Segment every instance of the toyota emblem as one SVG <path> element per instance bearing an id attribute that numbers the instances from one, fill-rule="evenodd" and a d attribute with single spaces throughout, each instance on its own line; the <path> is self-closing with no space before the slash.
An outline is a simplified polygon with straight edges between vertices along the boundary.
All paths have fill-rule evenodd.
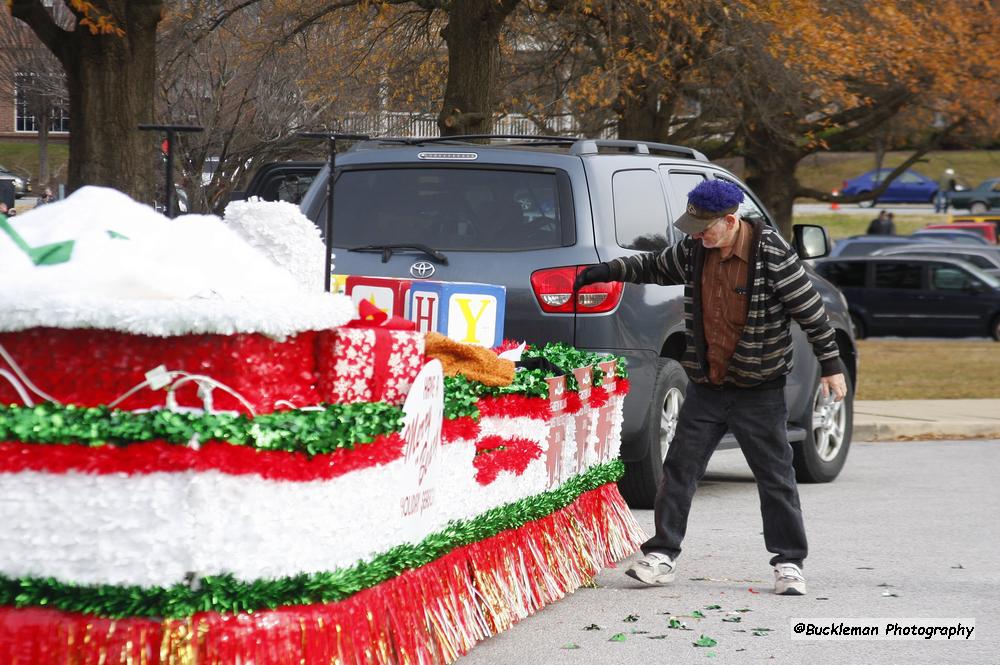
<path id="1" fill-rule="evenodd" d="M 425 261 L 419 261 L 410 266 L 410 273 L 414 278 L 421 279 L 426 279 L 432 276 L 435 271 L 435 267 L 432 263 Z"/>

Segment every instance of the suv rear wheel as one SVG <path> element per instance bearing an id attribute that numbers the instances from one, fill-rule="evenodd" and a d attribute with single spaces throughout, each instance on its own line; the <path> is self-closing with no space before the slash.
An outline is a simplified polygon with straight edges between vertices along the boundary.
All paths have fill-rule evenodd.
<path id="1" fill-rule="evenodd" d="M 675 433 L 678 417 L 688 383 L 687 376 L 680 364 L 672 359 L 660 358 L 654 391 L 642 436 L 645 440 L 645 455 L 642 459 L 625 463 L 625 475 L 619 482 L 619 489 L 629 505 L 634 508 L 652 508 L 658 486 L 662 477 L 662 464 Z"/>
<path id="2" fill-rule="evenodd" d="M 807 438 L 801 442 L 794 444 L 796 476 L 799 482 L 816 483 L 829 482 L 835 479 L 841 470 L 846 460 L 851 441 L 853 422 L 853 395 L 850 378 L 845 374 L 847 385 L 847 394 L 841 402 L 823 400 L 819 380 L 815 386 L 810 410 L 803 420 Z"/>

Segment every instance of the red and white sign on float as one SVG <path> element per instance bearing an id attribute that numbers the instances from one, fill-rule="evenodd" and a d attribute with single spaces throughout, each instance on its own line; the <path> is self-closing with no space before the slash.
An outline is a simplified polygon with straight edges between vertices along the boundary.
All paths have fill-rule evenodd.
<path id="1" fill-rule="evenodd" d="M 424 365 L 414 380 L 404 404 L 403 449 L 404 463 L 407 473 L 401 488 L 400 509 L 401 522 L 405 533 L 414 543 L 425 537 L 432 525 L 421 516 L 434 506 L 436 485 L 440 480 L 436 462 L 439 458 L 442 444 L 441 432 L 444 408 L 444 380 L 441 362 L 435 359 Z"/>
<path id="2" fill-rule="evenodd" d="M 576 454 L 572 461 L 571 475 L 578 473 L 586 467 L 588 446 L 592 422 L 592 418 L 596 420 L 598 416 L 598 410 L 582 409 L 574 413 Z M 578 388 L 578 395 L 581 401 L 585 403 L 590 399 L 592 391 L 592 369 L 588 366 L 573 369 L 573 374 L 577 382 Z"/>
<path id="3" fill-rule="evenodd" d="M 553 417 L 551 425 L 548 432 L 546 458 L 546 466 L 548 473 L 548 488 L 552 489 L 560 484 L 562 476 L 562 454 L 565 436 L 565 428 L 561 425 L 562 417 L 567 405 L 565 376 L 547 377 L 548 389 L 548 396 L 551 413 Z"/>
<path id="4" fill-rule="evenodd" d="M 596 426 L 596 451 L 598 459 L 606 459 L 614 445 L 618 440 L 620 433 L 615 426 L 616 413 L 614 409 L 608 408 L 601 408 L 598 414 Z M 597 364 L 603 374 L 602 387 L 610 394 L 614 394 L 617 387 L 617 361 L 611 360 Z"/>

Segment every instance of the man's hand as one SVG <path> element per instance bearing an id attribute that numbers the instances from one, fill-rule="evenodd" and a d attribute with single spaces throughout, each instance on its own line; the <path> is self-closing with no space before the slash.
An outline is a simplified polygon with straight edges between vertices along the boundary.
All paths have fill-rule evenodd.
<path id="1" fill-rule="evenodd" d="M 821 393 L 824 398 L 832 394 L 835 401 L 839 401 L 843 400 L 847 393 L 847 389 L 845 377 L 842 373 L 841 373 L 821 378 Z"/>
<path id="2" fill-rule="evenodd" d="M 595 283 L 602 282 L 607 282 L 611 280 L 610 267 L 605 263 L 600 263 L 589 267 L 584 270 L 577 275 L 573 287 L 573 291 L 576 292 L 584 286 Z"/>

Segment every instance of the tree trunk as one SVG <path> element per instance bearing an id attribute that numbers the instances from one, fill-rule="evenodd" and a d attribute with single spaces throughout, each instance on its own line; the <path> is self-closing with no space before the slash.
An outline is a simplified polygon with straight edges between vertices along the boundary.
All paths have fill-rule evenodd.
<path id="1" fill-rule="evenodd" d="M 154 171 L 160 136 L 140 131 L 137 124 L 154 122 L 154 91 L 156 72 L 155 35 L 160 16 L 160 2 L 141 1 L 137 2 L 117 2 L 112 4 L 122 5 L 119 15 L 127 17 L 123 27 L 126 36 L 93 35 L 85 28 L 79 27 L 71 35 L 72 44 L 63 63 L 66 70 L 72 125 L 69 142 L 68 190 L 72 191 L 85 185 L 98 185 L 116 188 L 143 202 L 152 202 L 155 189 Z"/>
<path id="2" fill-rule="evenodd" d="M 49 128 L 52 108 L 48 100 L 45 100 L 40 113 L 36 116 L 36 123 L 38 134 L 39 174 L 38 175 L 37 192 L 40 196 L 45 187 L 49 186 L 49 170 L 48 147 Z"/>
<path id="3" fill-rule="evenodd" d="M 798 185 L 795 174 L 797 165 L 803 155 L 797 151 L 784 151 L 773 145 L 771 151 L 761 150 L 749 152 L 745 156 L 746 182 L 768 210 L 785 238 L 790 240 L 792 223 L 793 205 Z"/>
<path id="4" fill-rule="evenodd" d="M 618 116 L 618 139 L 654 141 L 658 138 L 656 134 L 657 117 L 656 110 L 656 95 L 650 90 L 649 81 L 643 80 L 635 83 L 630 91 L 622 90 L 619 95 L 615 105 L 615 110 Z"/>
<path id="5" fill-rule="evenodd" d="M 500 61 L 499 37 L 504 21 L 521 0 L 455 0 L 448 11 L 448 25 L 441 31 L 448 48 L 448 77 L 438 124 L 441 135 L 484 134 L 492 133 L 497 81 Z"/>

